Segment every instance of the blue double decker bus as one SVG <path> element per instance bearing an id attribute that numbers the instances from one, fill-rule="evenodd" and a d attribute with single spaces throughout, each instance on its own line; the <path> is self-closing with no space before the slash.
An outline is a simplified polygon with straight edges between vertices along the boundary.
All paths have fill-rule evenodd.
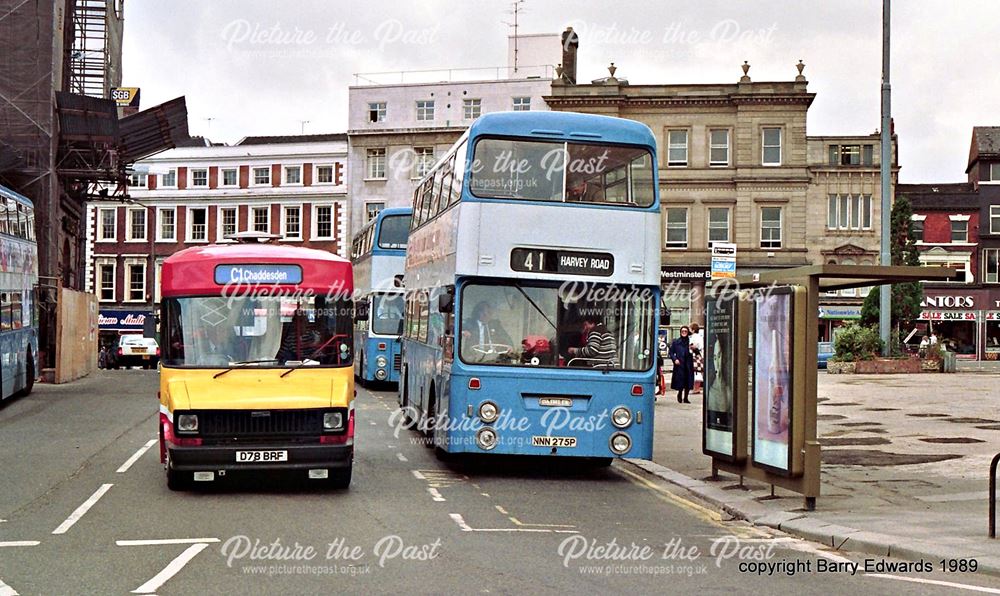
<path id="1" fill-rule="evenodd" d="M 651 458 L 661 238 L 655 139 L 649 128 L 637 122 L 601 116 L 553 112 L 511 112 L 482 115 L 424 178 L 415 193 L 405 271 L 406 311 L 399 399 L 405 419 L 415 421 L 441 456 L 450 453 L 491 453 L 580 457 L 606 464 L 616 457 Z"/>
<path id="2" fill-rule="evenodd" d="M 32 390 L 38 369 L 38 316 L 35 294 L 38 278 L 37 244 L 35 239 L 33 205 L 29 199 L 0 185 L 0 363 L 0 399 L 27 394 Z"/>
<path id="3" fill-rule="evenodd" d="M 400 336 L 402 332 L 404 303 L 402 280 L 410 223 L 411 208 L 390 208 L 383 210 L 356 235 L 352 243 L 352 261 L 354 268 L 355 298 L 355 374 L 362 383 L 375 381 L 394 383 L 398 381 L 400 366 Z"/>

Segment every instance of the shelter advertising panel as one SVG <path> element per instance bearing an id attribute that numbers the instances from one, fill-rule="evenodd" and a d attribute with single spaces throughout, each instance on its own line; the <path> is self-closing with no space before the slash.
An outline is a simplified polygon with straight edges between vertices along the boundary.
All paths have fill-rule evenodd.
<path id="1" fill-rule="evenodd" d="M 735 365 L 736 311 L 738 304 L 735 298 L 708 297 L 706 303 L 705 358 L 703 448 L 705 454 L 724 459 L 734 460 L 736 456 L 734 448 L 737 410 L 734 406 L 736 399 Z"/>
<path id="2" fill-rule="evenodd" d="M 782 474 L 789 474 L 792 470 L 792 385 L 793 295 L 790 289 L 770 289 L 755 297 L 755 319 L 752 412 L 752 460 L 754 464 Z"/>

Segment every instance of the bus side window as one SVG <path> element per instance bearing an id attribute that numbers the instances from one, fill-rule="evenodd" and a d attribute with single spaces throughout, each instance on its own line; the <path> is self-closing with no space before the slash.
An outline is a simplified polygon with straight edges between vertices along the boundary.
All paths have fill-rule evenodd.
<path id="1" fill-rule="evenodd" d="M 463 142 L 456 150 L 453 162 L 453 177 L 450 201 L 451 205 L 460 201 L 462 184 L 466 176 L 466 153 L 467 143 Z"/>
<path id="2" fill-rule="evenodd" d="M 10 292 L 11 302 L 11 324 L 10 328 L 15 329 L 19 329 L 23 327 L 21 296 L 20 292 Z"/>
<path id="3" fill-rule="evenodd" d="M 0 329 L 5 330 L 11 329 L 11 316 L 12 312 L 11 308 L 10 297 L 8 293 L 0 293 Z"/>

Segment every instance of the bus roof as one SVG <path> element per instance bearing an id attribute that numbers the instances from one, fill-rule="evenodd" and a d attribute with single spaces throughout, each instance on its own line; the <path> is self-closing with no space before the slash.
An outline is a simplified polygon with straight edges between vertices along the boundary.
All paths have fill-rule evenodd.
<path id="1" fill-rule="evenodd" d="M 651 130 L 644 124 L 631 120 L 606 116 L 568 112 L 542 111 L 528 111 L 526 112 L 495 112 L 484 114 L 473 123 L 469 130 L 469 136 L 490 135 L 515 136 L 556 139 L 565 141 L 618 143 L 655 147 L 655 138 Z"/>
<path id="2" fill-rule="evenodd" d="M 0 184 L 0 197 L 6 198 L 30 207 L 33 209 L 33 204 L 31 200 L 24 196 Z"/>
<path id="3" fill-rule="evenodd" d="M 261 285 L 276 291 L 307 288 L 324 293 L 332 288 L 338 292 L 353 293 L 353 278 L 351 265 L 348 260 L 330 252 L 302 247 L 267 244 L 214 244 L 182 250 L 172 255 L 163 262 L 162 279 L 162 296 L 218 295 L 222 293 L 225 284 L 216 281 L 216 267 L 220 265 L 274 265 L 279 266 L 298 265 L 301 269 L 302 282 L 285 284 L 261 282 Z"/>

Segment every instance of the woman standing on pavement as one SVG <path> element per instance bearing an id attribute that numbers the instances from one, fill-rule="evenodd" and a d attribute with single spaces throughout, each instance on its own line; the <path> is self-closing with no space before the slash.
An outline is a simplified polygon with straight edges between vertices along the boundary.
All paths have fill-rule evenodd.
<path id="1" fill-rule="evenodd" d="M 677 391 L 677 403 L 690 403 L 688 396 L 694 384 L 694 359 L 690 347 L 690 329 L 684 325 L 680 330 L 680 336 L 672 342 L 669 352 L 669 357 L 673 362 L 673 369 L 671 377 L 671 388 Z"/>

